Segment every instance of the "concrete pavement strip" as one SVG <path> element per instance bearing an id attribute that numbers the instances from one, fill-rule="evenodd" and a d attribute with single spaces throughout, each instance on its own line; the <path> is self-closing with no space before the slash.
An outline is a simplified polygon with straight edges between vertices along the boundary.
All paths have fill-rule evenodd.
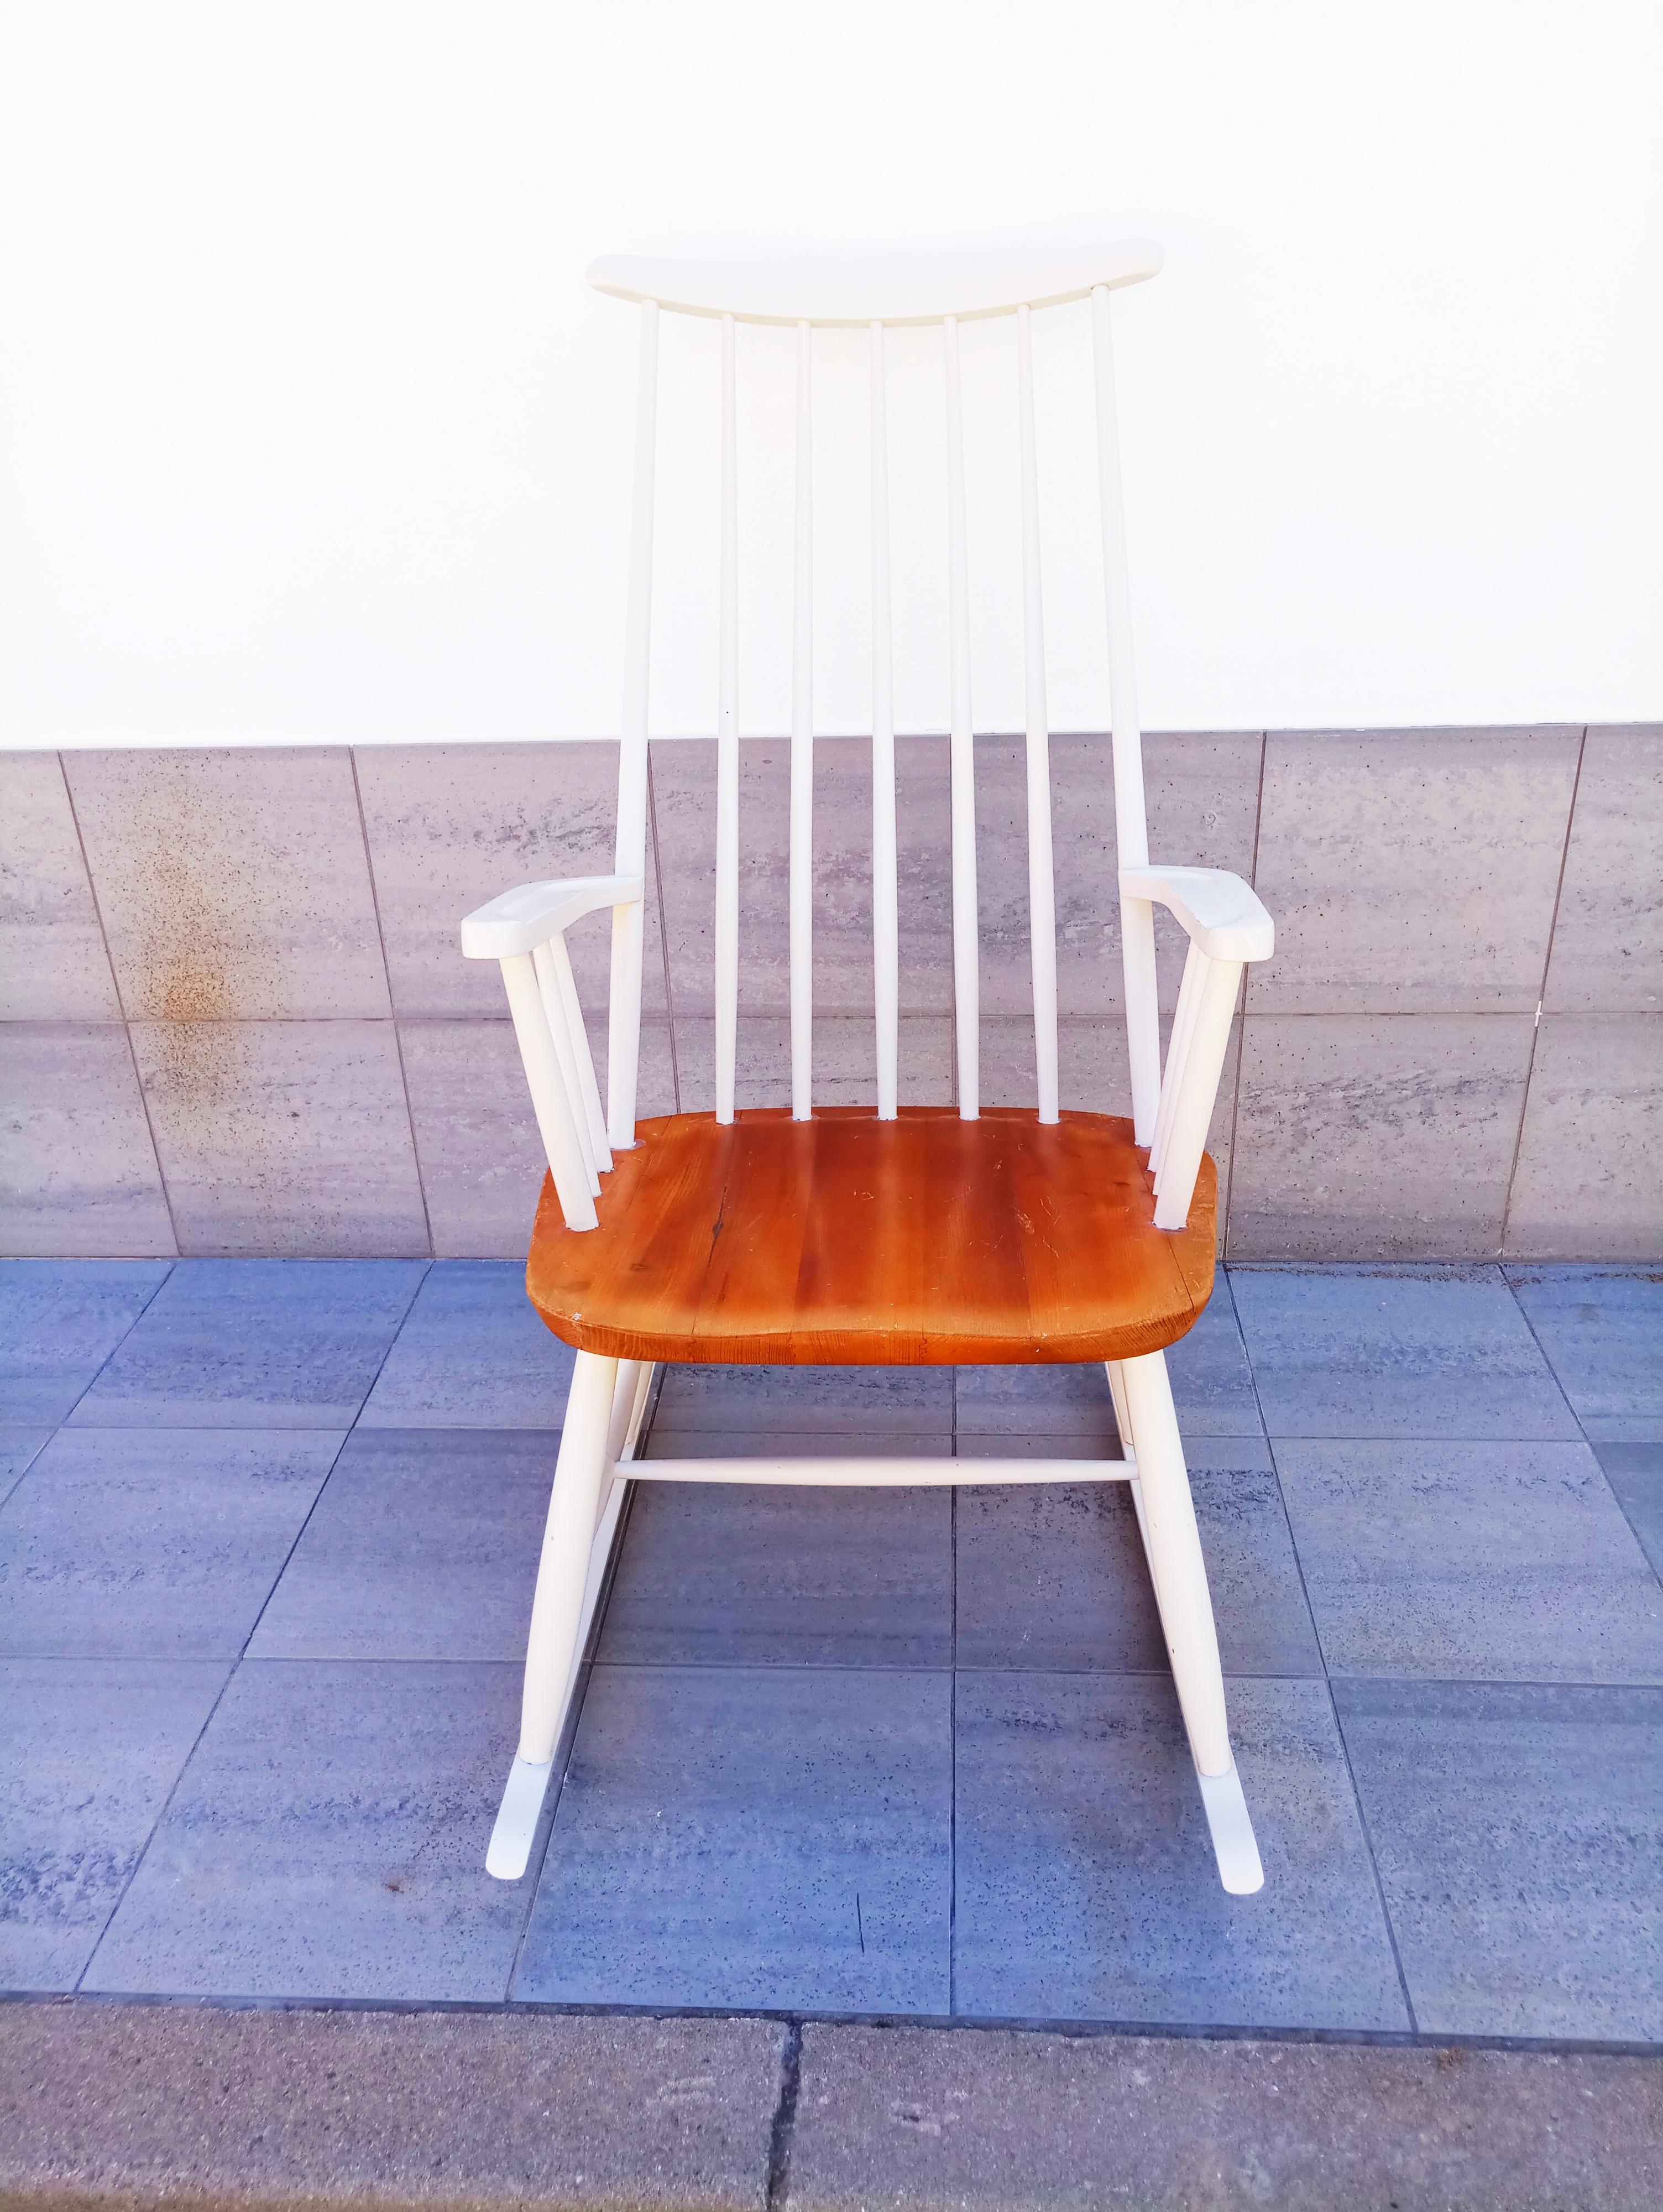
<path id="1" fill-rule="evenodd" d="M 966 2212 L 994 2208 L 1148 2208 L 1150 2212 L 1344 2207 L 1352 2212 L 1653 2212 L 1663 2201 L 1663 2056 L 907 2027 L 613 2014 L 271 2010 L 69 2000 L 0 2005 L 0 2207 L 6 2212 L 167 2207 L 169 2212 L 300 2212 L 301 2208 L 472 2212 L 535 2205 L 646 2212 L 753 2207 L 759 2212 Z"/>

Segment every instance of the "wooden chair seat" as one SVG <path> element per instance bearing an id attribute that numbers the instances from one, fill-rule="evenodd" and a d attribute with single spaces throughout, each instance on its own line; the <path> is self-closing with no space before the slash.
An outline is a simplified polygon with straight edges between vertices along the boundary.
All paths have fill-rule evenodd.
<path id="1" fill-rule="evenodd" d="M 993 1109 L 965 1121 L 950 1108 L 904 1108 L 889 1121 L 866 1109 L 822 1109 L 803 1121 L 778 1109 L 742 1112 L 727 1126 L 700 1114 L 641 1121 L 635 1149 L 617 1154 L 592 1231 L 567 1230 L 551 1181 L 544 1182 L 528 1263 L 528 1293 L 551 1331 L 580 1351 L 625 1359 L 795 1364 L 999 1364 L 1120 1361 L 1162 1350 L 1188 1332 L 1212 1290 L 1216 1240 L 1216 1175 L 1204 1158 L 1185 1230 L 1155 1229 L 1152 1181 L 1128 1120 L 1070 1111 L 1049 1127 L 1028 1110 Z"/>

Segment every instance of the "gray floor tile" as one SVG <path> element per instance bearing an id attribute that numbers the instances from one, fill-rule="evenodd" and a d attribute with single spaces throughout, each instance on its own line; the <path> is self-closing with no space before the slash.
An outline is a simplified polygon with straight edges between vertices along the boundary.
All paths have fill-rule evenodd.
<path id="1" fill-rule="evenodd" d="M 516 1732 L 520 1670 L 506 1665 L 244 1661 L 228 1687 L 84 1981 L 88 1990 L 208 1996 L 493 2002 L 503 1997 L 530 1886 L 495 1882 L 484 1874 L 483 1857 Z"/>
<path id="2" fill-rule="evenodd" d="M 960 2013 L 988 2017 L 1391 2030 L 1409 2025 L 1326 1686 L 1316 1681 L 1236 1681 L 1229 1686 L 1233 1737 L 1267 1876 L 1256 1896 L 1230 1898 L 1219 1885 L 1199 1792 L 1170 1684 L 1146 1676 L 962 1673 L 957 1686 L 956 1991 Z"/>
<path id="3" fill-rule="evenodd" d="M 0 1659 L 0 1767 L 7 1784 L 0 1796 L 0 1990 L 67 1990 L 75 1987 L 229 1670 L 226 1662 L 69 1659 Z"/>
<path id="4" fill-rule="evenodd" d="M 0 1507 L 3 1504 L 14 1487 L 54 1432 L 50 1427 L 24 1427 L 7 1425 L 0 1426 Z"/>
<path id="5" fill-rule="evenodd" d="M 1660 1913 L 1659 1867 L 1663 1865 L 1663 1692 L 1654 1689 L 1355 1681 L 1335 1684 L 1335 1695 L 1417 2020 L 1423 2033 L 1624 2039 L 1663 2039 L 1663 1913 Z"/>
<path id="6" fill-rule="evenodd" d="M 1612 1442 L 1593 1446 L 1604 1473 L 1655 1571 L 1663 1577 L 1663 1442 L 1642 1443 Z"/>
<path id="7" fill-rule="evenodd" d="M 249 1645 L 251 1657 L 523 1661 L 559 1439 L 556 1432 L 526 1431 L 360 1431 L 351 1435 Z"/>
<path id="8" fill-rule="evenodd" d="M 1341 1267 L 1241 1267 L 1232 1270 L 1232 1285 L 1266 1425 L 1272 1437 L 1455 1437 L 1536 1438 L 1574 1437 L 1578 1432 L 1569 1408 L 1495 1267 L 1377 1266 Z"/>
<path id="9" fill-rule="evenodd" d="M 956 1501 L 958 1664 L 968 1668 L 1167 1673 L 1168 1662 L 1128 1486 L 1119 1483 L 964 1489 Z M 1270 1455 L 1262 1440 L 1200 1439 L 1189 1447 L 1190 1474 L 1225 1670 L 1232 1674 L 1320 1675 L 1322 1666 Z M 987 1440 L 960 1438 L 960 1451 Z"/>
<path id="10" fill-rule="evenodd" d="M 1363 1442 L 1282 1442 L 1275 1447 L 1284 1497 L 1327 1667 L 1335 1674 L 1541 1681 L 1663 1682 L 1663 1592 L 1586 1444 Z"/>
<path id="11" fill-rule="evenodd" d="M 869 1433 L 951 1433 L 953 1370 L 947 1367 L 810 1366 L 740 1367 L 713 1364 L 677 1364 L 666 1369 L 658 1417 L 669 1428 L 833 1432 L 847 1428 Z"/>
<path id="12" fill-rule="evenodd" d="M 167 1261 L 15 1260 L 0 1262 L 0 1404 L 8 1422 L 56 1424 L 66 1416 L 163 1284 L 173 1263 Z"/>
<path id="13" fill-rule="evenodd" d="M 1180 1428 L 1185 1437 L 1260 1436 L 1264 1432 L 1253 1382 L 1227 1273 L 1219 1268 L 1212 1297 L 1193 1328 L 1167 1352 L 1168 1366 Z"/>
<path id="14" fill-rule="evenodd" d="M 1506 1275 L 1587 1436 L 1599 1440 L 1663 1441 L 1663 1267 L 1644 1270 L 1593 1266 L 1529 1267 L 1509 1263 Z"/>
<path id="15" fill-rule="evenodd" d="M 956 1426 L 964 1431 L 1003 1437 L 1013 1456 L 1023 1451 L 1023 1439 L 1067 1438 L 1084 1447 L 1090 1456 L 1120 1456 L 1119 1437 L 1105 1367 L 1101 1362 L 1084 1364 L 967 1366 L 956 1370 Z M 1043 1449 L 1035 1455 L 1072 1455 Z"/>
<path id="16" fill-rule="evenodd" d="M 423 1428 L 458 1427 L 560 1429 L 575 1354 L 548 1329 L 526 1297 L 524 1266 L 519 1262 L 453 1261 L 434 1262 L 363 1410 L 360 1425 L 367 1427 Z"/>
<path id="17" fill-rule="evenodd" d="M 1199 1438 L 1187 1445 L 1192 1485 L 1225 1671 L 1233 1675 L 1321 1676 L 1323 1662 L 1284 1504 L 1268 1449 L 1262 1441 Z"/>
<path id="18" fill-rule="evenodd" d="M 197 1430 L 60 1430 L 0 1511 L 0 1651 L 46 1656 L 234 1658 L 243 1647 L 325 1481 L 342 1440 L 338 1434 Z"/>
<path id="19" fill-rule="evenodd" d="M 598 1654 L 604 1662 L 915 1668 L 950 1665 L 952 1644 L 952 1492 L 946 1488 L 853 1489 L 646 1482 L 638 1483 Z M 648 1456 L 691 1456 L 706 1437 L 675 1437 L 659 1431 Z M 828 1440 L 795 1436 L 786 1445 L 792 1455 L 808 1455 Z"/>
<path id="20" fill-rule="evenodd" d="M 75 1413 L 76 1425 L 143 1427 L 345 1429 L 356 1414 L 422 1279 L 427 1262 L 405 1261 L 207 1259 L 182 1261 Z"/>
<path id="21" fill-rule="evenodd" d="M 554 2002 L 943 2014 L 949 2008 L 950 1759 L 950 1677 L 938 1672 L 595 1668 L 514 1985 L 518 1998 Z"/>
<path id="22" fill-rule="evenodd" d="M 1107 1481 L 1077 1485 L 1028 1485 L 964 1488 L 956 1499 L 957 1656 L 963 1667 L 1165 1673 L 1167 1659 L 1127 1485 Z M 1009 1438 L 964 1439 L 960 1446 L 1004 1445 Z"/>

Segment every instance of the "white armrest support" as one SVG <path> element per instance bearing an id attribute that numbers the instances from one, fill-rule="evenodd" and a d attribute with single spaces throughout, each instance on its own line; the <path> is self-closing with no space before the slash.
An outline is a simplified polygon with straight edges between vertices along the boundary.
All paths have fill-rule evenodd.
<path id="1" fill-rule="evenodd" d="M 1271 916 L 1247 882 L 1228 872 L 1205 868 L 1152 866 L 1122 869 L 1119 880 L 1123 896 L 1150 901 L 1168 907 L 1203 953 L 1212 959 L 1247 963 L 1270 957 L 1274 949 L 1274 926 Z"/>
<path id="2" fill-rule="evenodd" d="M 1156 1227 L 1179 1231 L 1186 1225 L 1225 1058 L 1244 963 L 1270 957 L 1274 947 L 1273 921 L 1249 886 L 1235 875 L 1217 870 L 1145 866 L 1120 871 L 1122 900 L 1156 902 L 1168 908 L 1191 939 L 1183 981 L 1171 1028 L 1149 1163 L 1155 1178 Z"/>
<path id="3" fill-rule="evenodd" d="M 638 902 L 643 898 L 643 880 L 640 877 L 606 876 L 531 883 L 505 892 L 469 915 L 461 923 L 461 949 L 465 957 L 501 959 L 532 951 L 592 911 Z"/>
<path id="4" fill-rule="evenodd" d="M 563 932 L 595 910 L 639 906 L 645 890 L 641 877 L 609 876 L 541 882 L 518 886 L 468 915 L 460 926 L 464 957 L 500 961 L 513 1024 L 551 1176 L 567 1228 L 582 1231 L 596 1227 L 599 1177 L 613 1162 Z"/>

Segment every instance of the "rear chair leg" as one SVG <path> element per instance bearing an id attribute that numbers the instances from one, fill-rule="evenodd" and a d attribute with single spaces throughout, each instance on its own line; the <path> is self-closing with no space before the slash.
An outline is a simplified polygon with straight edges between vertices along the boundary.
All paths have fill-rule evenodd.
<path id="1" fill-rule="evenodd" d="M 1118 1363 L 1117 1417 L 1128 1423 L 1138 1474 L 1132 1486 L 1162 1624 L 1223 1887 L 1234 1894 L 1251 1894 L 1264 1885 L 1262 1867 L 1229 1738 L 1221 1662 L 1201 1547 L 1164 1357 L 1158 1352 Z"/>
<path id="2" fill-rule="evenodd" d="M 524 1686 L 520 1739 L 489 1847 L 486 1870 L 498 1879 L 513 1881 L 524 1875 L 574 1678 L 608 1451 L 616 1391 L 618 1361 L 579 1352 L 569 1389 L 534 1599 Z"/>

